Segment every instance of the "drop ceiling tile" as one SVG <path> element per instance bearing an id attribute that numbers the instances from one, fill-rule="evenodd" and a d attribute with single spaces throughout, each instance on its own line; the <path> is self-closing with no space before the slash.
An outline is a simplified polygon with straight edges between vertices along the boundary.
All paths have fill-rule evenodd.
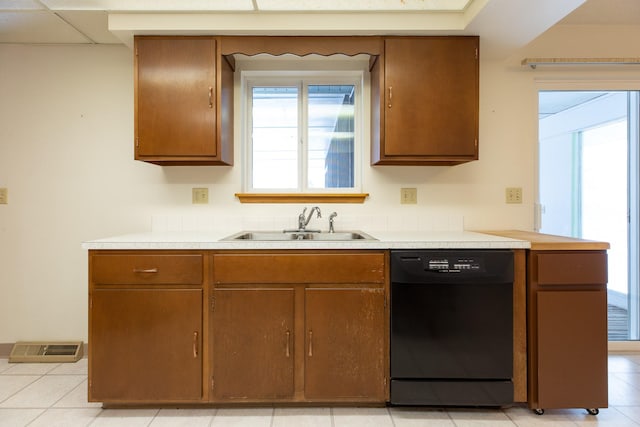
<path id="1" fill-rule="evenodd" d="M 42 4 L 35 0 L 0 0 L 0 10 L 37 10 L 46 9 Z"/>
<path id="2" fill-rule="evenodd" d="M 90 41 L 59 17 L 49 11 L 23 11 L 19 12 L 7 11 L 0 11 L 0 43 L 16 43 L 20 44 L 31 43 L 48 43 L 55 44 L 78 43 L 89 43 Z"/>

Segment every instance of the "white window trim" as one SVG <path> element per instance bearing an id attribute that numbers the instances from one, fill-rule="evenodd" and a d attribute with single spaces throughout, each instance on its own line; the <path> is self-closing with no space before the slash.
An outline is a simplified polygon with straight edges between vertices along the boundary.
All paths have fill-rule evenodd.
<path id="1" fill-rule="evenodd" d="M 240 71 L 242 98 L 242 117 L 241 121 L 242 131 L 242 147 L 243 191 L 248 193 L 271 194 L 353 194 L 360 193 L 362 188 L 362 160 L 364 132 L 363 120 L 364 98 L 363 94 L 366 63 L 351 61 L 337 60 L 336 64 L 348 64 L 345 68 L 339 66 L 330 70 L 315 70 L 314 61 L 293 61 L 296 66 L 305 65 L 304 69 L 300 70 L 286 69 L 273 70 L 273 63 L 278 61 L 267 60 L 268 65 L 261 69 L 253 63 L 246 69 L 240 64 Z M 251 131 L 251 92 L 250 87 L 254 85 L 285 84 L 290 86 L 297 80 L 304 80 L 304 85 L 313 84 L 353 84 L 355 88 L 354 134 L 354 188 L 309 188 L 306 177 L 307 169 L 307 162 L 306 149 L 300 157 L 302 161 L 302 170 L 305 175 L 301 180 L 301 188 L 291 189 L 282 189 L 278 188 L 270 189 L 256 189 L 252 187 Z M 305 148 L 307 143 L 306 136 L 301 136 Z M 301 96 L 307 96 L 301 91 Z M 306 130 L 306 123 L 302 126 Z M 303 102 L 303 108 L 307 104 Z"/>

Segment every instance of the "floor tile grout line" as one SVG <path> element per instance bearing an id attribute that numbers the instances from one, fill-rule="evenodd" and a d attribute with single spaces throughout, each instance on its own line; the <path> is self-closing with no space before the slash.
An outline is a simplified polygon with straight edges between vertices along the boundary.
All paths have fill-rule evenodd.
<path id="1" fill-rule="evenodd" d="M 44 375 L 37 376 L 35 375 L 37 378 L 24 385 L 24 386 L 7 397 L 1 401 L 0 402 L 0 408 L 5 408 L 1 405 L 5 402 L 28 387 L 32 384 L 41 379 Z"/>
<path id="2" fill-rule="evenodd" d="M 29 427 L 27 426 L 31 425 L 47 411 L 47 409 L 44 409 L 34 418 L 25 425 L 25 427 Z"/>
<path id="3" fill-rule="evenodd" d="M 148 422 L 147 427 L 149 427 L 153 422 L 156 418 L 160 412 L 160 409 L 157 409 L 150 421 Z"/>
<path id="4" fill-rule="evenodd" d="M 395 419 L 394 419 L 393 415 L 389 406 L 386 406 L 386 409 L 389 416 L 391 420 L 391 423 L 393 427 L 396 427 Z"/>
<path id="5" fill-rule="evenodd" d="M 50 405 L 50 408 L 55 408 L 55 405 L 62 400 L 71 393 L 83 385 L 85 381 L 83 379 L 78 385 L 74 387 L 66 393 L 56 401 Z"/>
<path id="6" fill-rule="evenodd" d="M 619 405 L 614 406 L 610 405 L 609 404 L 608 409 L 614 410 L 622 416 L 627 420 L 631 421 L 632 423 L 636 425 L 640 425 L 640 422 L 635 420 L 628 416 L 617 408 Z M 633 406 L 636 407 L 638 406 Z"/>
<path id="7" fill-rule="evenodd" d="M 218 414 L 218 408 L 212 408 L 214 409 L 213 414 L 209 423 L 208 427 L 212 427 L 215 419 Z"/>

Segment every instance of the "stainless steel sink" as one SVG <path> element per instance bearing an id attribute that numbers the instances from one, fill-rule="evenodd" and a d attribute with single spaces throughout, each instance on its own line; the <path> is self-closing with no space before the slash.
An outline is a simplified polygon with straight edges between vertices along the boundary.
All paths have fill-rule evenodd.
<path id="1" fill-rule="evenodd" d="M 221 239 L 226 241 L 231 240 L 271 241 L 342 241 L 365 240 L 378 240 L 373 237 L 361 231 L 339 231 L 331 233 L 327 232 L 291 231 L 243 231 Z"/>

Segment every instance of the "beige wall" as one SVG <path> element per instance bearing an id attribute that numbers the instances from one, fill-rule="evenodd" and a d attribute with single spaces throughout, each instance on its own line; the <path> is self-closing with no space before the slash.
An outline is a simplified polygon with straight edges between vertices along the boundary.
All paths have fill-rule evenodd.
<path id="1" fill-rule="evenodd" d="M 0 186 L 9 188 L 9 205 L 0 205 L 0 343 L 28 340 L 87 339 L 87 273 L 86 252 L 80 248 L 81 241 L 119 234 L 151 230 L 151 215 L 288 216 L 294 218 L 302 205 L 240 205 L 232 194 L 241 190 L 240 149 L 236 149 L 236 167 L 162 167 L 133 161 L 133 95 L 131 50 L 122 46 L 24 46 L 0 45 Z M 480 139 L 480 161 L 453 167 L 370 167 L 368 146 L 363 161 L 363 190 L 372 196 L 364 205 L 327 205 L 322 209 L 353 217 L 376 214 L 394 217 L 440 214 L 463 215 L 466 229 L 514 228 L 533 229 L 536 173 L 537 91 L 539 80 L 579 79 L 633 82 L 640 79 L 639 69 L 573 70 L 529 70 L 517 66 L 522 51 L 506 62 L 481 62 Z M 630 40 L 626 28 L 623 36 L 607 33 L 608 41 L 616 44 L 616 53 L 638 56 L 638 29 Z M 535 56 L 553 56 L 567 33 L 562 31 L 534 44 Z M 419 201 L 418 206 L 399 205 L 399 187 L 417 186 Z M 191 190 L 196 185 L 210 188 L 210 205 L 191 206 Z M 523 205 L 504 204 L 504 187 L 523 187 Z M 589 47 L 582 47 L 581 56 L 588 56 Z M 605 56 L 599 49 L 593 56 Z"/>

